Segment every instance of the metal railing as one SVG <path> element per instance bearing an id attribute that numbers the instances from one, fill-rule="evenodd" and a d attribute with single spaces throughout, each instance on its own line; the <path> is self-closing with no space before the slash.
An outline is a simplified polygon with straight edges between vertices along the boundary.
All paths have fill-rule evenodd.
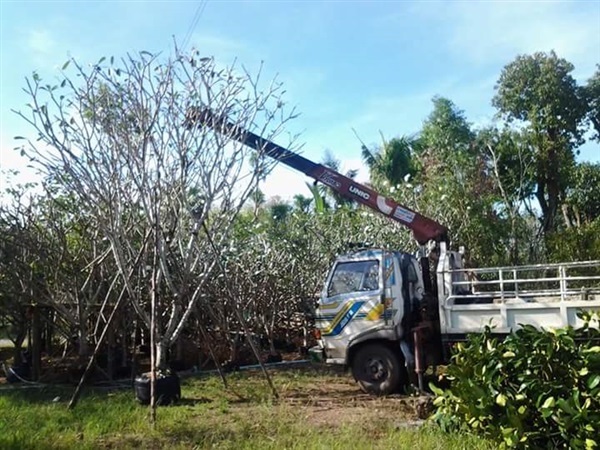
<path id="1" fill-rule="evenodd" d="M 451 290 L 447 300 L 455 299 L 453 303 L 485 303 L 513 301 L 562 301 L 575 299 L 584 300 L 600 298 L 600 279 L 600 261 L 588 261 L 567 263 L 530 265 L 524 266 L 465 269 L 456 269 L 445 272 L 450 276 L 450 284 Z"/>

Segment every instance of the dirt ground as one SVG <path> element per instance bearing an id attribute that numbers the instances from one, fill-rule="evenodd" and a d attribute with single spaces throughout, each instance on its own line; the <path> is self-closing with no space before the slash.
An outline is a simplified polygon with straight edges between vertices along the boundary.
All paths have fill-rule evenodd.
<path id="1" fill-rule="evenodd" d="M 400 394 L 383 397 L 378 397 L 363 393 L 350 375 L 341 372 L 334 374 L 323 374 L 321 379 L 296 387 L 281 387 L 279 402 L 281 406 L 286 406 L 301 411 L 309 425 L 338 427 L 342 425 L 350 425 L 367 422 L 397 422 L 399 427 L 418 425 L 422 419 L 428 415 L 431 398 L 426 396 Z"/>

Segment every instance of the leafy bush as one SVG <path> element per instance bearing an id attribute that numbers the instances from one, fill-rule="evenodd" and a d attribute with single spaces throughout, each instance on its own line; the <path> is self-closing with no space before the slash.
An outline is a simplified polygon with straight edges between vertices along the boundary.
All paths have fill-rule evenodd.
<path id="1" fill-rule="evenodd" d="M 530 325 L 526 325 L 502 341 L 493 336 L 490 327 L 482 334 L 470 336 L 466 343 L 458 345 L 446 376 L 452 383 L 447 391 L 431 386 L 436 396 L 434 403 L 436 410 L 433 419 L 446 431 L 466 428 L 501 443 L 501 448 L 549 448 L 590 449 L 599 448 L 598 429 L 600 417 L 600 331 L 589 325 L 600 318 L 600 313 L 581 313 L 584 325 L 578 329 L 539 330 Z"/>
<path id="2" fill-rule="evenodd" d="M 600 216 L 591 222 L 583 224 L 581 226 L 551 233 L 546 236 L 546 244 L 549 258 L 551 262 L 578 261 L 595 260 L 600 259 Z"/>

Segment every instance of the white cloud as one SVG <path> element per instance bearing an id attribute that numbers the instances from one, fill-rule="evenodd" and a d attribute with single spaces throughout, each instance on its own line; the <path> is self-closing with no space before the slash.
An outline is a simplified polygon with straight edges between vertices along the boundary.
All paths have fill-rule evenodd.
<path id="1" fill-rule="evenodd" d="M 267 198 L 278 197 L 284 200 L 292 200 L 296 194 L 300 194 L 310 198 L 312 194 L 306 184 L 313 184 L 313 179 L 281 163 L 279 163 L 267 177 L 265 181 L 260 184 L 260 188 Z M 360 159 L 348 159 L 342 161 L 340 173 L 345 173 L 349 170 L 359 170 L 355 179 L 361 184 L 369 180 L 368 170 Z"/>
<path id="2" fill-rule="evenodd" d="M 18 147 L 19 141 L 14 141 L 13 139 L 7 138 L 3 135 L 0 135 L 0 170 L 20 170 L 28 164 L 28 160 L 24 157 L 20 155 L 18 151 L 13 148 Z"/>
<path id="3" fill-rule="evenodd" d="M 323 86 L 323 85 L 327 79 L 326 71 L 318 67 L 302 67 L 294 66 L 286 69 L 284 74 L 285 78 L 285 85 L 287 90 L 297 94 L 311 94 L 318 88 Z"/>
<path id="4" fill-rule="evenodd" d="M 305 183 L 312 183 L 311 179 L 303 174 L 280 163 L 272 171 L 267 177 L 265 181 L 261 183 L 259 187 L 266 197 L 266 198 L 279 197 L 285 200 L 291 200 L 297 194 L 301 194 L 305 196 L 310 196 L 311 194 Z"/>
<path id="5" fill-rule="evenodd" d="M 24 51 L 35 67 L 41 69 L 54 67 L 59 63 L 57 59 L 61 53 L 62 45 L 61 47 L 53 34 L 49 30 L 40 28 L 25 31 L 25 38 L 23 41 L 25 46 Z"/>
<path id="6" fill-rule="evenodd" d="M 28 33 L 27 45 L 32 52 L 37 55 L 47 57 L 45 56 L 53 55 L 56 50 L 56 42 L 47 30 L 36 29 L 38 30 L 30 30 Z"/>
<path id="7" fill-rule="evenodd" d="M 555 50 L 559 56 L 564 57 L 575 65 L 577 73 L 584 77 L 589 76 L 600 59 L 600 2 L 500 1 L 488 2 L 452 2 L 438 3 L 424 2 L 416 5 L 414 9 L 418 14 L 440 22 L 448 50 L 452 52 L 454 56 L 471 64 L 506 64 L 518 54 Z"/>
<path id="8" fill-rule="evenodd" d="M 10 201 L 4 191 L 11 186 L 15 186 L 19 184 L 36 183 L 41 181 L 41 177 L 36 169 L 31 167 L 29 159 L 20 155 L 18 151 L 14 149 L 19 143 L 25 141 L 14 141 L 0 134 L 0 202 L 5 202 Z M 32 192 L 39 192 L 39 189 L 36 189 Z M 15 174 L 11 173 L 14 171 L 18 172 Z"/>

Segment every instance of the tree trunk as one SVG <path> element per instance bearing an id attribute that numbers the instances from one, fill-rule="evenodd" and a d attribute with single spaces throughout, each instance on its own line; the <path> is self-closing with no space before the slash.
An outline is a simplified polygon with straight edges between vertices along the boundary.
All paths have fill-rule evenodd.
<path id="1" fill-rule="evenodd" d="M 14 361 L 15 365 L 21 361 L 23 344 L 28 336 L 28 328 L 24 321 L 19 321 L 18 327 L 18 331 L 14 340 L 13 339 L 14 349 Z"/>
<path id="2" fill-rule="evenodd" d="M 596 132 L 600 135 L 600 117 L 593 117 L 592 116 L 591 121 Z"/>
<path id="3" fill-rule="evenodd" d="M 159 370 L 168 368 L 168 355 L 169 345 L 162 339 L 156 343 L 156 351 L 155 368 Z"/>
<path id="4" fill-rule="evenodd" d="M 89 346 L 87 340 L 87 325 L 86 316 L 82 302 L 83 302 L 78 295 L 77 298 L 77 308 L 79 324 L 77 332 L 78 332 L 78 355 L 81 357 L 87 357 L 90 352 Z"/>
<path id="5" fill-rule="evenodd" d="M 37 381 L 41 374 L 41 348 L 42 332 L 40 324 L 40 317 L 39 308 L 37 305 L 32 307 L 32 346 L 31 350 L 32 366 L 32 380 Z"/>
<path id="6" fill-rule="evenodd" d="M 52 355 L 53 346 L 54 324 L 55 315 L 53 310 L 47 310 L 47 316 L 46 314 L 47 320 L 44 329 L 44 344 L 43 348 L 47 355 Z"/>
<path id="7" fill-rule="evenodd" d="M 115 338 L 114 327 L 111 325 L 109 325 L 108 333 L 106 351 L 107 349 L 107 370 L 108 376 L 111 381 L 114 379 L 115 366 L 114 361 L 115 363 L 115 351 L 116 353 Z"/>

